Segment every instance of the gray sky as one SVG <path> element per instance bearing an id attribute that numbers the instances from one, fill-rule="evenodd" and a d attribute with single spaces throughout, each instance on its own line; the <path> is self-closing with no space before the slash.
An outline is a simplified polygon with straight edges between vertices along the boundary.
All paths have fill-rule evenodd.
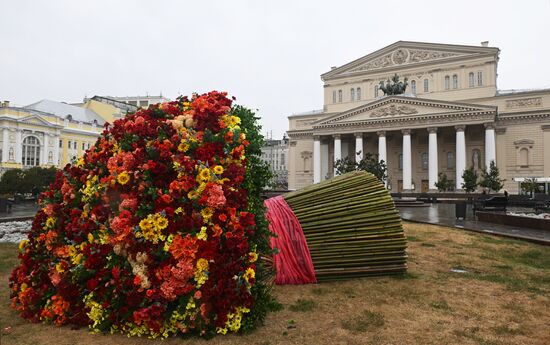
<path id="1" fill-rule="evenodd" d="M 236 97 L 238 103 L 258 110 L 265 131 L 272 131 L 273 138 L 280 138 L 288 126 L 287 115 L 322 108 L 322 85 L 320 74 L 400 40 L 476 45 L 486 40 L 500 49 L 498 89 L 550 87 L 550 0 L 506 1 L 322 1 L 309 0 L 247 1 L 158 1 L 0 0 L 0 100 L 10 100 L 17 105 L 25 105 L 44 99 L 79 103 L 84 96 L 103 95 L 124 96 L 162 93 L 171 99 L 181 94 L 202 93 L 213 89 L 227 91 Z"/>

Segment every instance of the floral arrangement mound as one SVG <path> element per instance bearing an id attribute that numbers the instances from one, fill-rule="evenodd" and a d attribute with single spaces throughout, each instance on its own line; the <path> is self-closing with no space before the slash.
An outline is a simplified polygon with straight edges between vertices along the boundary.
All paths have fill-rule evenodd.
<path id="1" fill-rule="evenodd" d="M 151 106 L 116 121 L 105 129 L 95 145 L 79 160 L 60 171 L 50 189 L 41 196 L 42 209 L 36 214 L 28 239 L 20 243 L 20 265 L 13 270 L 10 279 L 12 305 L 24 318 L 57 324 L 87 325 L 95 331 L 154 337 L 166 337 L 178 334 L 198 334 L 203 336 L 250 330 L 263 319 L 273 301 L 270 292 L 270 270 L 258 256 L 270 253 L 269 234 L 260 193 L 270 174 L 258 158 L 262 141 L 254 113 L 240 106 L 234 106 L 225 93 L 213 91 L 208 94 L 180 97 L 178 101 Z"/>

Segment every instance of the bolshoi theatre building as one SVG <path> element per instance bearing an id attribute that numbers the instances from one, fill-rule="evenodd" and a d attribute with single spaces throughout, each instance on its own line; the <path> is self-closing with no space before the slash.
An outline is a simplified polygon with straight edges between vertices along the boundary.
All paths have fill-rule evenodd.
<path id="1" fill-rule="evenodd" d="M 455 190 L 461 191 L 462 171 L 473 166 L 479 173 L 493 161 L 499 169 L 500 177 L 505 179 L 505 189 L 512 193 L 519 193 L 519 183 L 523 178 L 536 177 L 548 194 L 548 183 L 550 175 L 550 89 L 520 90 L 497 90 L 499 49 L 484 42 L 479 46 L 473 46 L 400 41 L 322 74 L 324 93 L 324 105 L 322 110 L 289 116 L 289 189 L 298 189 L 334 176 L 334 161 L 346 157 L 360 161 L 365 152 L 373 153 L 386 162 L 388 175 L 387 186 L 393 192 L 434 192 L 439 173 L 443 173 L 454 182 Z M 405 94 L 386 96 L 379 88 L 379 84 L 395 75 L 409 80 Z"/>

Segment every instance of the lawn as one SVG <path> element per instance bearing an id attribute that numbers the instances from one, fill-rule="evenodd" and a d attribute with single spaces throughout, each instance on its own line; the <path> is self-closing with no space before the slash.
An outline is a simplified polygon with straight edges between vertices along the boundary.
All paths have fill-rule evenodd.
<path id="1" fill-rule="evenodd" d="M 437 226 L 405 223 L 405 231 L 409 240 L 409 270 L 404 276 L 372 278 L 302 286 L 277 286 L 274 292 L 283 309 L 269 315 L 264 326 L 247 335 L 218 337 L 208 341 L 195 338 L 185 339 L 175 338 L 164 341 L 124 337 L 120 335 L 103 335 L 89 334 L 88 329 L 72 330 L 68 327 L 56 327 L 51 325 L 31 324 L 19 318 L 9 307 L 7 284 L 9 272 L 16 263 L 17 245 L 0 244 L 1 303 L 0 320 L 3 335 L 0 344 L 53 344 L 57 345 L 72 344 L 259 344 L 474 344 L 494 345 L 517 344 L 550 344 L 550 248 L 524 242 L 483 235 Z"/>

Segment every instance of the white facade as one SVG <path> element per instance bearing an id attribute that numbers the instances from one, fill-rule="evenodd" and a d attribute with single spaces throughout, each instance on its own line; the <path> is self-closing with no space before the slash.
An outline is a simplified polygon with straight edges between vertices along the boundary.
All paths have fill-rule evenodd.
<path id="1" fill-rule="evenodd" d="M 288 182 L 288 139 L 284 138 L 281 140 L 276 140 L 268 139 L 262 149 L 262 154 L 261 156 L 262 160 L 268 163 L 274 176 L 274 180 L 273 181 L 276 186 L 282 188 L 287 186 Z"/>
<path id="2" fill-rule="evenodd" d="M 479 173 L 494 161 L 499 169 L 501 178 L 505 179 L 505 189 L 513 193 L 518 192 L 514 178 L 531 177 L 550 177 L 550 90 L 502 91 L 497 90 L 497 69 L 500 50 L 485 44 L 474 46 L 400 41 L 322 74 L 324 97 L 323 110 L 289 116 L 289 189 L 298 189 L 334 176 L 334 160 L 346 156 L 360 158 L 357 152 L 378 154 L 379 159 L 386 162 L 388 170 L 387 187 L 393 191 L 423 192 L 436 189 L 435 185 L 441 172 L 454 182 L 455 190 L 461 190 L 463 170 L 472 167 Z M 408 79 L 409 85 L 406 93 L 401 95 L 384 96 L 378 84 L 395 75 Z"/>

